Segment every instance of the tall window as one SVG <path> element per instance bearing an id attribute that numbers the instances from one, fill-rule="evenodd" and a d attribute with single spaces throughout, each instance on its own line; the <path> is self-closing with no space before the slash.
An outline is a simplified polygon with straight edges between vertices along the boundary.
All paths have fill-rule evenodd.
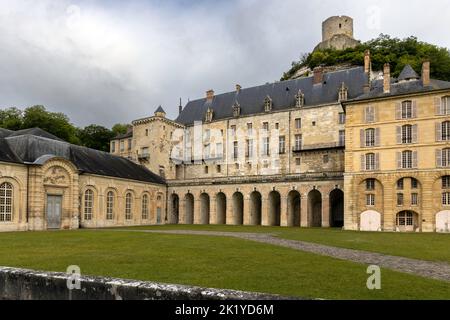
<path id="1" fill-rule="evenodd" d="M 439 150 L 438 152 L 440 152 L 441 156 L 441 166 L 444 167 L 449 167 L 450 165 L 450 148 L 446 148 L 448 149 Z"/>
<path id="2" fill-rule="evenodd" d="M 371 128 L 372 129 L 366 129 L 365 132 L 365 146 L 367 147 L 371 147 L 375 146 L 375 129 Z"/>
<path id="3" fill-rule="evenodd" d="M 279 139 L 279 154 L 284 154 L 285 152 L 285 136 L 280 136 Z"/>
<path id="4" fill-rule="evenodd" d="M 253 134 L 253 127 L 252 123 L 247 123 L 247 134 L 250 136 L 254 135 Z"/>
<path id="5" fill-rule="evenodd" d="M 366 182 L 366 189 L 367 191 L 371 191 L 375 190 L 375 179 L 367 179 Z"/>
<path id="6" fill-rule="evenodd" d="M 297 118 L 296 120 L 295 118 L 295 127 L 296 129 L 300 129 L 301 127 L 301 118 Z"/>
<path id="7" fill-rule="evenodd" d="M 401 112 L 401 118 L 404 119 L 408 119 L 412 118 L 412 101 L 404 101 L 403 103 L 402 101 Z"/>
<path id="8" fill-rule="evenodd" d="M 444 115 L 449 115 L 450 113 L 450 97 L 443 97 L 441 101 L 442 107 L 441 105 L 442 110 L 441 114 Z"/>
<path id="9" fill-rule="evenodd" d="M 236 136 L 236 125 L 232 125 L 230 126 L 231 130 L 231 134 L 233 137 Z"/>
<path id="10" fill-rule="evenodd" d="M 411 205 L 416 206 L 417 206 L 419 201 L 418 200 L 418 194 L 416 193 L 412 193 L 411 196 Z"/>
<path id="11" fill-rule="evenodd" d="M 345 113 L 339 113 L 339 124 L 345 124 L 346 120 L 346 118 Z"/>
<path id="12" fill-rule="evenodd" d="M 111 144 L 111 152 L 114 153 L 116 152 L 116 146 L 115 141 L 112 141 Z"/>
<path id="13" fill-rule="evenodd" d="M 411 178 L 411 189 L 418 189 L 418 180 L 414 178 Z"/>
<path id="14" fill-rule="evenodd" d="M 221 143 L 216 143 L 216 152 L 217 158 L 223 158 L 223 144 Z"/>
<path id="15" fill-rule="evenodd" d="M 0 222 L 8 222 L 12 221 L 13 201 L 13 188 L 11 184 L 6 182 L 0 185 Z"/>
<path id="16" fill-rule="evenodd" d="M 375 195 L 373 194 L 367 194 L 366 197 L 366 206 L 375 206 Z"/>
<path id="17" fill-rule="evenodd" d="M 123 152 L 124 152 L 125 148 L 125 144 L 124 140 L 121 140 L 120 143 L 120 151 Z"/>
<path id="18" fill-rule="evenodd" d="M 373 106 L 366 106 L 365 109 L 365 122 L 367 123 L 371 123 L 375 122 L 375 107 Z"/>
<path id="19" fill-rule="evenodd" d="M 413 167 L 412 161 L 413 153 L 412 151 L 403 151 L 402 154 L 402 168 L 405 169 L 409 169 Z"/>
<path id="20" fill-rule="evenodd" d="M 397 206 L 403 206 L 404 204 L 404 197 L 403 193 L 398 193 L 397 196 Z"/>
<path id="21" fill-rule="evenodd" d="M 449 141 L 450 139 L 450 121 L 446 121 L 441 124 L 442 129 L 442 140 L 445 141 Z"/>
<path id="22" fill-rule="evenodd" d="M 442 178 L 442 189 L 450 189 L 450 176 L 445 176 L 443 177 Z"/>
<path id="23" fill-rule="evenodd" d="M 235 141 L 233 143 L 233 156 L 234 160 L 237 160 L 239 156 L 238 147 L 238 143 L 239 142 Z"/>
<path id="24" fill-rule="evenodd" d="M 205 141 L 209 141 L 211 137 L 211 133 L 210 129 L 206 129 L 205 132 L 205 133 L 204 137 Z"/>
<path id="25" fill-rule="evenodd" d="M 132 195 L 131 193 L 127 193 L 126 195 L 125 202 L 125 219 L 127 220 L 131 220 L 132 218 Z"/>
<path id="26" fill-rule="evenodd" d="M 399 179 L 397 182 L 397 189 L 399 190 L 403 190 L 404 188 L 404 179 L 402 178 L 403 179 Z"/>
<path id="27" fill-rule="evenodd" d="M 295 150 L 297 150 L 297 151 L 302 149 L 302 136 L 300 133 L 299 135 L 295 135 Z"/>
<path id="28" fill-rule="evenodd" d="M 374 153 L 370 153 L 365 155 L 365 164 L 366 168 L 364 168 L 368 171 L 375 170 L 376 166 L 375 165 L 375 155 Z"/>
<path id="29" fill-rule="evenodd" d="M 107 194 L 106 219 L 109 220 L 113 220 L 114 212 L 114 193 L 111 191 L 110 190 Z"/>
<path id="30" fill-rule="evenodd" d="M 262 155 L 267 156 L 269 156 L 270 152 L 270 141 L 268 137 L 264 137 L 266 138 L 263 138 L 263 151 Z"/>
<path id="31" fill-rule="evenodd" d="M 269 129 L 269 123 L 268 122 L 264 122 L 263 125 L 263 129 L 264 131 L 268 131 Z"/>
<path id="32" fill-rule="evenodd" d="M 253 157 L 253 139 L 248 139 L 246 142 L 247 147 L 246 154 L 247 158 L 252 159 Z"/>
<path id="33" fill-rule="evenodd" d="M 84 219 L 87 220 L 92 220 L 93 214 L 93 198 L 94 194 L 92 190 L 89 189 L 85 191 L 84 202 Z"/>
<path id="34" fill-rule="evenodd" d="M 132 139 L 128 139 L 128 151 L 132 149 Z"/>
<path id="35" fill-rule="evenodd" d="M 442 204 L 445 206 L 450 206 L 450 192 L 446 192 L 442 193 Z"/>
<path id="36" fill-rule="evenodd" d="M 147 220 L 149 216 L 149 205 L 148 207 L 149 202 L 149 198 L 147 194 L 144 194 L 142 198 L 142 218 L 143 220 Z"/>
<path id="37" fill-rule="evenodd" d="M 405 125 L 403 126 L 402 127 L 402 143 L 405 144 L 411 144 L 413 140 L 412 133 L 412 126 L 410 125 Z"/>
<path id="38" fill-rule="evenodd" d="M 339 146 L 345 146 L 345 130 L 340 130 L 339 133 Z"/>

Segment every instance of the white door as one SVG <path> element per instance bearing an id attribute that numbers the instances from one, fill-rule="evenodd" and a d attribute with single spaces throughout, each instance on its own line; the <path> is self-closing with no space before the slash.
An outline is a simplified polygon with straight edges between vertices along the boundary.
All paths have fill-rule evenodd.
<path id="1" fill-rule="evenodd" d="M 381 231 L 381 214 L 375 211 L 366 211 L 361 214 L 360 221 L 360 230 L 363 231 Z"/>
<path id="2" fill-rule="evenodd" d="M 439 212 L 436 216 L 436 232 L 447 233 L 449 233 L 450 231 L 450 211 L 441 211 L 443 212 Z"/>

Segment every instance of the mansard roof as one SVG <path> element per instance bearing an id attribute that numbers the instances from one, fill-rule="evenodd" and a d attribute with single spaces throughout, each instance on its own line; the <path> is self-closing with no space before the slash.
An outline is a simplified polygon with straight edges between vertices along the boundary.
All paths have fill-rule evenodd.
<path id="1" fill-rule="evenodd" d="M 233 105 L 236 100 L 239 101 L 242 116 L 264 113 L 264 105 L 265 99 L 268 95 L 272 100 L 272 111 L 279 111 L 295 107 L 296 103 L 296 96 L 301 89 L 305 96 L 305 102 L 304 107 L 311 107 L 325 104 L 338 102 L 338 92 L 343 82 L 348 88 L 348 99 L 355 98 L 363 94 L 364 86 L 368 81 L 368 76 L 364 71 L 364 67 L 356 67 L 350 69 L 327 73 L 323 75 L 323 82 L 319 84 L 314 84 L 313 77 L 302 78 L 273 83 L 218 95 L 214 97 L 212 101 L 208 101 L 206 98 L 190 101 L 185 107 L 182 112 L 175 121 L 185 125 L 191 125 L 196 121 L 202 121 L 209 106 L 214 110 L 214 120 L 224 119 L 233 117 Z"/>
<path id="2" fill-rule="evenodd" d="M 8 136 L 0 138 L 0 161 L 27 164 L 38 164 L 38 159 L 44 156 L 52 156 L 65 158 L 76 166 L 81 174 L 85 173 L 126 179 L 159 184 L 165 184 L 166 181 L 143 166 L 137 164 L 125 158 L 85 147 L 73 145 L 61 140 L 42 130 L 33 129 L 25 132 L 13 132 Z"/>

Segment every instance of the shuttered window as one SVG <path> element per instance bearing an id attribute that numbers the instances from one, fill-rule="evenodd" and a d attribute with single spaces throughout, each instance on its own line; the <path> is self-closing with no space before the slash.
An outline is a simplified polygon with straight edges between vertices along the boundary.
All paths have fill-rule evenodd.
<path id="1" fill-rule="evenodd" d="M 379 154 L 371 153 L 367 153 L 369 154 L 363 155 L 361 157 L 361 169 L 364 171 L 370 171 L 379 170 Z"/>
<path id="2" fill-rule="evenodd" d="M 417 168 L 418 166 L 418 154 L 416 151 L 412 151 L 406 150 L 408 151 L 398 152 L 397 155 L 397 167 L 400 169 L 408 169 Z"/>
<path id="3" fill-rule="evenodd" d="M 376 111 L 374 106 L 366 106 L 365 109 L 364 115 L 364 119 L 365 123 L 371 123 L 376 122 Z"/>

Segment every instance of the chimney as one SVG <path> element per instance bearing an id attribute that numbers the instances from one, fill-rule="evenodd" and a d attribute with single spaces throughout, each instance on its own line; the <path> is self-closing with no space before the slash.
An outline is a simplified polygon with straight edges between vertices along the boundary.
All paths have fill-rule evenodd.
<path id="1" fill-rule="evenodd" d="M 371 59 L 370 50 L 366 50 L 365 52 L 364 59 L 364 67 L 365 73 L 369 73 L 371 70 Z"/>
<path id="2" fill-rule="evenodd" d="M 430 61 L 424 61 L 422 67 L 422 78 L 423 86 L 429 86 L 430 84 Z"/>
<path id="3" fill-rule="evenodd" d="M 384 83 L 383 87 L 384 89 L 384 93 L 390 93 L 391 81 L 390 68 L 390 64 L 388 63 L 387 62 L 384 66 Z"/>
<path id="4" fill-rule="evenodd" d="M 214 90 L 209 90 L 206 92 L 206 96 L 207 100 L 213 100 L 214 96 Z"/>
<path id="5" fill-rule="evenodd" d="M 182 112 L 183 107 L 182 106 L 182 99 L 180 98 L 179 110 L 179 114 L 183 113 Z"/>
<path id="6" fill-rule="evenodd" d="M 236 92 L 239 93 L 240 92 L 242 88 L 241 85 L 237 84 L 236 85 Z"/>
<path id="7" fill-rule="evenodd" d="M 318 84 L 322 84 L 323 82 L 323 67 L 319 66 L 319 67 L 314 68 L 313 72 L 314 76 L 313 83 L 314 85 Z"/>

